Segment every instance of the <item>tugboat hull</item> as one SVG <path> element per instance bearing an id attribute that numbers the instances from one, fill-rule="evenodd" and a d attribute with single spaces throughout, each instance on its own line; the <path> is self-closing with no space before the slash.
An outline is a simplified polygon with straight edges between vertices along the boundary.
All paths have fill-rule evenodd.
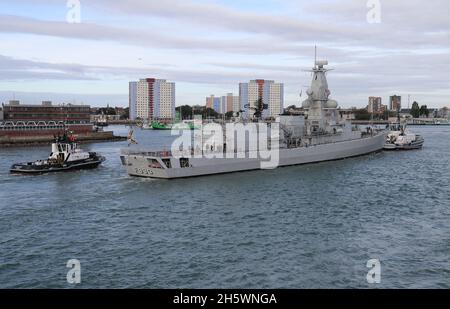
<path id="1" fill-rule="evenodd" d="M 11 167 L 10 172 L 12 174 L 21 174 L 36 175 L 49 173 L 60 172 L 65 172 L 73 170 L 92 169 L 96 168 L 106 160 L 102 157 L 96 159 L 88 160 L 77 162 L 71 162 L 70 164 L 40 165 L 35 165 L 34 163 L 16 164 Z"/>
<path id="2" fill-rule="evenodd" d="M 411 150 L 415 150 L 423 148 L 424 142 L 425 142 L 423 137 L 418 136 L 416 140 L 408 144 L 405 144 L 399 145 L 391 143 L 386 143 L 383 148 L 384 150 L 389 151 Z"/>

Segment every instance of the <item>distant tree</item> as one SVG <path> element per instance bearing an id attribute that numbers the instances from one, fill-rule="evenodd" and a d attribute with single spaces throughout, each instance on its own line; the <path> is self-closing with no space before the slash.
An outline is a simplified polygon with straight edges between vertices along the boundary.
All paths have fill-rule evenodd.
<path id="1" fill-rule="evenodd" d="M 428 117 L 430 112 L 429 111 L 427 107 L 427 105 L 422 105 L 420 108 L 420 116 L 424 116 Z"/>
<path id="2" fill-rule="evenodd" d="M 129 107 L 125 108 L 124 107 L 124 111 L 121 115 L 120 118 L 121 120 L 125 120 L 130 118 L 129 111 Z"/>
<path id="3" fill-rule="evenodd" d="M 371 120 L 371 115 L 366 108 L 362 108 L 364 109 L 355 109 L 354 112 L 355 116 L 355 120 Z"/>
<path id="4" fill-rule="evenodd" d="M 116 115 L 116 111 L 115 109 L 110 107 L 105 107 L 107 108 L 99 108 L 97 111 L 97 115 Z"/>
<path id="5" fill-rule="evenodd" d="M 388 118 L 392 118 L 397 117 L 398 114 L 397 111 L 388 111 Z"/>
<path id="6" fill-rule="evenodd" d="M 192 117 L 193 112 L 193 108 L 191 106 L 187 105 L 183 105 L 176 108 L 176 111 L 180 113 L 181 117 L 182 120 L 189 119 L 193 118 Z"/>
<path id="7" fill-rule="evenodd" d="M 420 116 L 420 109 L 419 104 L 415 101 L 414 100 L 411 110 L 411 114 L 413 117 L 414 118 L 419 118 Z"/>
<path id="8" fill-rule="evenodd" d="M 226 119 L 232 119 L 230 118 L 234 117 L 234 112 L 232 111 L 230 111 L 225 114 Z"/>
<path id="9" fill-rule="evenodd" d="M 210 108 L 205 108 L 202 113 L 202 115 L 204 119 L 211 118 L 217 118 L 219 117 L 219 113 L 217 113 L 214 109 Z"/>
<path id="10" fill-rule="evenodd" d="M 205 106 L 195 105 L 197 106 L 192 106 L 192 110 L 194 115 L 203 115 L 204 112 L 206 108 Z"/>

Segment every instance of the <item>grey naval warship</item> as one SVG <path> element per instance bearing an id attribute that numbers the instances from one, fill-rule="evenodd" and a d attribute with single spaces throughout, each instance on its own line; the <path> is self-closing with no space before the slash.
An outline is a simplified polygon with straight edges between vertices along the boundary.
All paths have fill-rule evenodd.
<path id="1" fill-rule="evenodd" d="M 338 102 L 330 98 L 331 93 L 329 89 L 326 75 L 328 71 L 328 61 L 316 61 L 311 71 L 312 73 L 312 82 L 306 93 L 308 97 L 302 104 L 306 115 L 298 116 L 279 116 L 276 121 L 279 125 L 278 135 L 279 139 L 275 146 L 271 144 L 271 151 L 276 150 L 278 158 L 277 165 L 271 168 L 322 162 L 337 160 L 365 155 L 382 150 L 386 140 L 387 130 L 377 130 L 372 128 L 360 129 L 341 117 L 338 108 Z M 145 151 L 128 149 L 122 150 L 121 161 L 130 176 L 166 179 L 186 178 L 191 177 L 265 169 L 265 159 L 251 154 L 255 150 L 245 147 L 244 151 L 225 144 L 211 146 L 202 147 L 202 152 L 210 151 L 227 155 L 212 157 L 183 155 L 175 154 L 170 151 Z M 191 148 L 189 152 L 194 152 Z"/>

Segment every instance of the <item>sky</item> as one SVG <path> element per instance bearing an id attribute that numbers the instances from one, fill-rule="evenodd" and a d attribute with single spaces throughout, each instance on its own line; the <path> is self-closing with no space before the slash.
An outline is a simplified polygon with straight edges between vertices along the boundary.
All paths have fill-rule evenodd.
<path id="1" fill-rule="evenodd" d="M 450 0 L 315 0 L 163 0 L 0 0 L 0 103 L 16 98 L 31 105 L 49 99 L 59 103 L 81 103 L 96 106 L 126 106 L 128 102 L 128 81 L 151 77 L 166 79 L 176 83 L 176 105 L 204 105 L 206 97 L 212 94 L 221 96 L 231 92 L 238 94 L 239 83 L 259 78 L 274 80 L 285 84 L 285 106 L 300 105 L 300 94 L 310 83 L 311 73 L 304 72 L 313 66 L 315 45 L 318 49 L 318 58 L 328 60 L 333 71 L 328 73 L 328 79 L 333 98 L 343 107 L 365 107 L 369 96 L 382 96 L 384 104 L 388 104 L 389 95 L 403 95 L 403 106 L 408 105 L 408 94 L 414 100 L 432 107 L 450 106 Z"/>

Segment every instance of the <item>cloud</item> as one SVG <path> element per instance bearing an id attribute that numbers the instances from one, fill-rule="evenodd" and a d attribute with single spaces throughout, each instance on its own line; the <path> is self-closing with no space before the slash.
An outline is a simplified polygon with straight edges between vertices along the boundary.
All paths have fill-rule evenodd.
<path id="1" fill-rule="evenodd" d="M 300 1 L 296 0 L 278 1 L 280 7 L 295 7 L 298 15 L 286 13 L 282 14 L 270 12 L 263 13 L 252 10 L 239 9 L 213 2 L 185 0 L 167 0 L 163 1 L 145 0 L 112 1 L 108 0 L 91 0 L 82 3 L 83 10 L 90 10 L 104 14 L 116 14 L 117 18 L 124 21 L 137 19 L 146 20 L 161 18 L 168 20 L 184 30 L 190 28 L 194 31 L 200 32 L 206 30 L 219 33 L 223 32 L 248 34 L 252 44 L 259 46 L 269 52 L 276 52 L 277 45 L 287 45 L 279 48 L 288 52 L 295 52 L 295 44 L 310 45 L 316 42 L 326 46 L 379 48 L 392 49 L 401 48 L 450 47 L 449 31 L 450 27 L 450 20 L 447 13 L 450 9 L 450 3 L 445 0 L 413 0 L 406 2 L 399 0 L 381 1 L 382 23 L 374 25 L 367 23 L 366 16 L 368 12 L 367 1 L 355 0 Z M 149 40 L 141 40 L 145 38 L 153 38 L 155 47 L 161 46 L 172 48 L 215 48 L 230 52 L 244 52 L 249 49 L 255 51 L 243 40 L 232 40 L 227 42 L 221 35 L 219 40 L 200 40 L 191 34 L 188 40 L 163 34 L 162 27 L 153 32 L 151 28 L 143 28 L 138 32 L 117 27 L 108 27 L 91 24 L 77 27 L 70 27 L 62 22 L 52 31 L 45 31 L 50 35 L 66 35 L 91 39 L 111 39 L 136 44 L 148 44 Z M 15 26 L 16 21 L 7 19 L 1 23 L 8 23 L 17 30 L 25 20 Z M 33 26 L 21 31 L 33 33 Z M 57 1 L 46 0 L 46 3 L 54 5 Z M 46 28 L 42 23 L 35 29 Z M 30 3 L 30 0 L 20 0 L 19 2 Z"/>
<path id="2" fill-rule="evenodd" d="M 171 0 L 159 1 L 137 0 L 119 1 L 93 0 L 88 3 L 101 10 L 136 16 L 166 18 L 177 22 L 181 21 L 186 24 L 196 24 L 203 28 L 206 24 L 209 29 L 221 29 L 227 31 L 269 36 L 277 40 L 283 40 L 292 43 L 319 42 L 324 46 L 336 44 L 342 45 L 351 44 L 357 46 L 393 48 L 391 44 L 395 42 L 404 44 L 403 48 L 423 46 L 443 46 L 450 47 L 450 41 L 448 37 L 444 40 L 435 34 L 448 35 L 450 27 L 450 20 L 448 16 L 450 5 L 447 0 L 413 0 L 406 3 L 402 0 L 381 1 L 382 7 L 382 23 L 374 25 L 368 23 L 366 17 L 368 12 L 367 1 L 355 0 L 331 0 L 318 2 L 302 1 L 287 1 L 299 5 L 299 16 L 293 16 L 289 14 L 279 15 L 272 13 L 256 13 L 252 11 L 240 10 L 214 3 L 197 2 L 189 0 Z M 282 6 L 284 1 L 280 1 L 278 5 Z"/>
<path id="3" fill-rule="evenodd" d="M 20 59 L 0 55 L 0 80 L 9 81 L 44 79 L 61 80 L 135 80 L 145 77 L 149 77 L 150 72 L 157 72 L 155 77 L 188 83 L 217 84 L 239 83 L 240 78 L 244 80 L 249 76 L 244 73 L 228 72 L 217 70 L 193 70 L 179 69 L 172 67 L 131 67 L 109 66 L 97 66 L 77 64 L 53 63 Z"/>
<path id="4" fill-rule="evenodd" d="M 6 81 L 21 80 L 92 80 L 96 78 L 87 76 L 81 66 L 58 64 L 53 64 L 28 60 L 16 59 L 0 55 L 0 80 Z"/>
<path id="5" fill-rule="evenodd" d="M 150 59 L 156 65 L 136 66 L 120 63 L 115 66 L 100 66 L 71 64 L 70 54 L 66 63 L 54 63 L 53 59 L 40 56 L 48 62 L 29 62 L 25 59 L 0 59 L 0 80 L 38 79 L 36 78 L 87 80 L 130 80 L 151 75 L 176 81 L 223 89 L 224 94 L 231 85 L 256 77 L 271 79 L 286 83 L 287 97 L 296 101 L 301 86 L 309 83 L 308 76 L 300 73 L 300 69 L 311 64 L 314 44 L 319 45 L 319 56 L 328 58 L 337 71 L 330 74 L 330 82 L 336 99 L 355 97 L 342 104 L 365 104 L 369 95 L 387 96 L 396 92 L 400 94 L 417 93 L 423 101 L 429 98 L 442 105 L 448 103 L 450 72 L 450 20 L 447 15 L 450 8 L 450 2 L 437 0 L 413 0 L 406 2 L 398 0 L 382 1 L 382 24 L 367 24 L 367 1 L 355 0 L 326 0 L 310 1 L 290 0 L 278 1 L 279 7 L 276 13 L 237 4 L 219 4 L 215 1 L 185 0 L 137 0 L 121 1 L 91 0 L 82 2 L 82 15 L 91 17 L 80 24 L 66 24 L 62 17 L 60 21 L 43 20 L 50 16 L 35 14 L 32 18 L 0 14 L 0 34 L 18 33 L 41 37 L 47 43 L 46 37 L 55 37 L 62 44 L 68 40 L 80 41 L 79 53 L 83 53 L 83 42 L 89 41 L 89 45 L 101 49 L 116 43 L 126 45 L 131 57 L 136 59 L 133 48 L 146 59 Z M 36 7 L 34 0 L 18 0 L 18 2 Z M 49 5 L 60 5 L 65 1 L 43 0 Z M 167 50 L 167 58 L 159 57 L 161 64 L 153 60 L 155 54 L 164 55 Z M 17 55 L 12 48 L 1 52 L 5 55 Z M 48 47 L 58 51 L 57 43 Z M 168 66 L 162 62 L 176 65 Z M 87 63 L 96 63 L 90 59 Z"/>
<path id="6" fill-rule="evenodd" d="M 38 20 L 39 19 L 7 15 L 0 15 L 0 32 L 9 33 L 18 33 L 57 37 L 71 39 L 81 39 L 97 41 L 113 41 L 140 46 L 147 46 L 153 48 L 160 48 L 180 50 L 198 50 L 250 54 L 282 53 L 297 54 L 305 52 L 309 47 L 283 43 L 273 44 L 273 40 L 260 38 L 253 38 L 246 40 L 223 39 L 217 40 L 200 38 L 193 36 L 188 38 L 175 36 L 161 33 L 160 31 L 148 29 L 144 31 L 137 29 L 121 28 L 90 23 L 70 24 L 65 22 Z"/>

